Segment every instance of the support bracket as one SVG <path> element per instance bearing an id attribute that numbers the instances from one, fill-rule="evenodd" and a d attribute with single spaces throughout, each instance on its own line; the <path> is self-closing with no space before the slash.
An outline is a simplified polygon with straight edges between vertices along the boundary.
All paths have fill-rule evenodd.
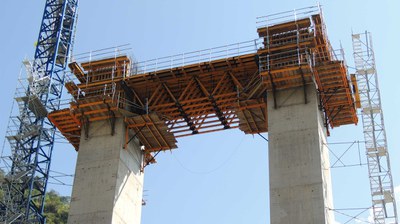
<path id="1" fill-rule="evenodd" d="M 341 107 L 340 105 L 337 111 L 332 117 L 330 120 L 333 121 L 334 119 L 340 112 L 343 108 L 345 106 L 341 105 Z"/>
<path id="2" fill-rule="evenodd" d="M 107 106 L 109 115 L 109 119 L 111 127 L 111 135 L 113 136 L 115 133 L 115 127 L 116 117 L 114 111 L 112 111 L 109 104 L 107 102 Z"/>
<path id="3" fill-rule="evenodd" d="M 328 103 L 332 96 L 336 95 L 334 94 L 340 89 L 337 87 L 335 87 L 331 93 L 329 88 L 326 92 L 322 92 L 325 94 L 325 93 L 330 94 L 328 97 L 327 96 L 324 102 L 322 98 L 321 102 L 322 100 L 321 104 L 323 104 L 320 106 L 325 107 L 326 104 Z"/>
<path id="4" fill-rule="evenodd" d="M 301 76 L 303 88 L 304 99 L 304 103 L 307 104 L 307 89 L 306 82 L 303 71 L 300 65 L 299 67 L 299 72 Z"/>
<path id="5" fill-rule="evenodd" d="M 274 108 L 276 109 L 278 108 L 277 104 L 276 93 L 276 87 L 274 81 L 273 83 L 273 78 L 271 73 L 269 69 L 268 71 L 268 75 L 271 81 L 272 91 L 273 98 L 274 104 Z"/>
<path id="6" fill-rule="evenodd" d="M 126 149 L 128 144 L 141 132 L 144 127 L 146 127 L 146 125 L 142 125 L 144 126 L 141 126 L 139 130 L 128 140 L 127 140 L 129 136 L 129 127 L 126 128 L 126 136 L 125 141 L 126 141 L 123 147 L 125 149 Z"/>
<path id="7" fill-rule="evenodd" d="M 143 161 L 143 165 L 141 169 L 144 171 L 144 168 L 148 166 L 149 164 L 150 166 L 151 161 L 145 161 L 145 158 Z M 154 155 L 152 160 L 156 160 L 155 159 L 160 152 L 164 150 L 162 149 L 161 149 L 157 151 Z"/>
<path id="8" fill-rule="evenodd" d="M 83 111 L 82 113 L 81 120 L 82 127 L 85 135 L 85 139 L 86 141 L 89 137 L 89 125 L 90 123 L 88 117 L 84 115 Z"/>

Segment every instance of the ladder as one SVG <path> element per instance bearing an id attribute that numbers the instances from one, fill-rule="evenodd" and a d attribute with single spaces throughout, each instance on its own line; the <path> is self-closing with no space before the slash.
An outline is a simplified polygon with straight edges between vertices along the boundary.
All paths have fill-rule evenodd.
<path id="1" fill-rule="evenodd" d="M 353 49 L 353 53 L 356 71 L 356 75 L 360 98 L 363 127 L 369 176 L 372 201 L 372 206 L 374 218 L 374 223 L 379 224 L 386 223 L 397 224 L 396 202 L 395 202 L 393 182 L 390 167 L 390 162 L 385 130 L 383 113 L 381 105 L 381 101 L 373 47 L 370 33 L 366 31 L 365 33 L 356 34 L 352 34 Z"/>

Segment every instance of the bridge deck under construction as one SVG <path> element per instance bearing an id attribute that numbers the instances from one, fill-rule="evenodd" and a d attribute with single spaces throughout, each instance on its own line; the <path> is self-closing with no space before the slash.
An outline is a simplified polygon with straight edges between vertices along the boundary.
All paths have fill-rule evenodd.
<path id="1" fill-rule="evenodd" d="M 84 63 L 72 62 L 69 67 L 77 80 L 65 83 L 67 90 L 73 97 L 70 107 L 49 113 L 49 118 L 78 151 L 82 129 L 89 133 L 90 121 L 109 120 L 112 128 L 116 118 L 123 118 L 126 123 L 126 133 L 133 131 L 145 148 L 148 162 L 154 162 L 152 153 L 176 148 L 176 138 L 197 134 L 234 128 L 238 128 L 247 134 L 254 134 L 268 131 L 266 97 L 278 97 L 278 91 L 293 88 L 305 88 L 309 85 L 315 85 L 319 92 L 321 109 L 324 113 L 327 128 L 357 123 L 356 107 L 358 96 L 357 85 L 348 75 L 345 63 L 331 48 L 320 13 L 308 17 L 257 28 L 263 45 L 250 52 L 222 58 L 151 71 L 147 71 L 139 64 L 132 62 L 129 57 L 124 55 Z M 305 103 L 307 103 L 307 94 L 304 90 Z M 279 107 L 276 103 L 270 106 Z"/>

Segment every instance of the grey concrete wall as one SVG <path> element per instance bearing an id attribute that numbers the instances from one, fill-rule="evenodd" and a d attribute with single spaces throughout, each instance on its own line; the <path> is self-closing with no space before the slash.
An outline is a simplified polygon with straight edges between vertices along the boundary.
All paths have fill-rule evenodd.
<path id="1" fill-rule="evenodd" d="M 68 222 L 70 224 L 82 223 L 105 224 L 115 223 L 122 224 L 139 224 L 141 219 L 141 214 L 143 186 L 143 181 L 144 175 L 140 171 L 142 157 L 142 153 L 137 141 L 132 141 L 127 149 L 123 149 L 125 134 L 125 128 L 122 119 L 117 119 L 115 127 L 115 135 L 111 136 L 110 122 L 106 121 L 90 122 L 89 137 L 87 141 L 82 133 L 75 175 Z"/>
<path id="2" fill-rule="evenodd" d="M 318 99 L 315 87 L 310 84 L 307 88 L 307 105 L 304 101 L 303 87 L 299 88 L 277 92 L 276 96 L 278 108 L 274 108 L 273 98 L 271 93 L 268 94 L 268 103 L 269 145 L 270 199 L 271 224 L 285 224 L 289 223 L 304 224 L 314 224 L 333 223 L 334 218 L 332 213 L 328 208 L 333 208 L 332 201 L 331 182 L 330 175 L 328 150 L 326 146 L 326 132 L 324 126 L 321 112 L 318 108 Z"/>

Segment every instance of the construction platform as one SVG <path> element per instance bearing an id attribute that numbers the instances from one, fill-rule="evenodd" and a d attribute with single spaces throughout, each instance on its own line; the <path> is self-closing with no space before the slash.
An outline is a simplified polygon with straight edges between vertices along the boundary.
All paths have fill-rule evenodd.
<path id="1" fill-rule="evenodd" d="M 304 88 L 304 102 L 307 103 L 306 85 L 314 84 L 319 93 L 320 109 L 324 112 L 326 128 L 358 123 L 356 108 L 358 96 L 357 83 L 348 74 L 344 59 L 339 57 L 342 52 L 333 51 L 329 41 L 321 13 L 315 13 L 302 18 L 275 24 L 262 26 L 257 29 L 262 43 L 253 45 L 253 49 L 249 51 L 238 51 L 232 56 L 214 58 L 210 55 L 207 60 L 200 59 L 190 64 L 190 57 L 183 58 L 184 62 L 177 66 L 173 57 L 145 64 L 133 62 L 125 55 L 80 63 L 74 62 L 68 65 L 76 79 L 65 84 L 68 91 L 73 97 L 69 107 L 49 113 L 48 118 L 78 151 L 82 129 L 88 133 L 90 121 L 109 120 L 112 128 L 116 118 L 124 118 L 126 125 L 126 133 L 133 131 L 145 149 L 147 163 L 155 162 L 153 157 L 155 153 L 176 148 L 176 138 L 234 128 L 238 128 L 247 134 L 268 132 L 266 97 L 276 98 L 279 90 L 294 88 Z M 158 64 L 166 61 L 170 66 L 163 67 Z M 274 99 L 274 107 L 279 107 Z M 148 69 L 152 64 L 155 69 Z"/>

